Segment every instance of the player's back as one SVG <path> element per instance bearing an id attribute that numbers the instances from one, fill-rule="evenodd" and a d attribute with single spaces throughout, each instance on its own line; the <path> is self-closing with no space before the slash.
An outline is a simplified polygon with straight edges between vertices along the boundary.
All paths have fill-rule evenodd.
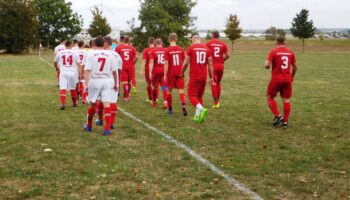
<path id="1" fill-rule="evenodd" d="M 295 63 L 295 56 L 293 52 L 291 50 L 284 46 L 278 46 L 275 48 L 269 53 L 268 60 L 272 62 L 272 76 L 288 76 L 288 78 L 291 74 L 291 67 L 290 67 L 292 63 Z"/>
<path id="2" fill-rule="evenodd" d="M 171 46 L 166 49 L 165 58 L 168 62 L 168 68 L 169 66 L 168 73 L 169 75 L 180 76 L 182 71 L 183 62 L 185 55 L 185 53 L 182 47 L 178 46 Z"/>
<path id="3" fill-rule="evenodd" d="M 72 50 L 68 49 L 66 50 L 61 50 L 56 56 L 56 60 L 58 63 L 60 70 L 61 73 L 64 73 L 77 72 L 77 67 L 76 63 L 80 63 L 81 62 L 77 54 Z"/>
<path id="4" fill-rule="evenodd" d="M 65 50 L 65 48 L 66 50 L 65 45 L 59 44 L 61 45 L 56 46 L 54 50 L 55 55 L 61 51 Z"/>
<path id="5" fill-rule="evenodd" d="M 161 69 L 164 70 L 165 59 L 164 61 L 164 59 L 166 48 L 162 47 L 157 47 L 153 49 L 152 53 L 152 57 L 154 61 L 154 69 L 159 69 L 157 70 Z"/>
<path id="6" fill-rule="evenodd" d="M 87 56 L 87 53 L 88 51 L 84 49 L 77 49 L 79 50 L 75 50 L 76 54 L 78 54 L 79 57 L 81 62 L 83 62 L 84 61 L 86 56 Z"/>
<path id="7" fill-rule="evenodd" d="M 85 66 L 85 70 L 90 70 L 91 72 L 90 77 L 95 79 L 100 78 L 110 78 L 112 75 L 112 71 L 116 71 L 117 70 L 113 56 L 110 52 L 103 50 L 91 50 L 88 54 L 86 60 Z"/>
<path id="8" fill-rule="evenodd" d="M 224 54 L 228 54 L 228 49 L 227 45 L 223 42 L 217 39 L 212 39 L 212 40 L 208 42 L 206 46 L 208 47 L 211 53 L 213 61 L 213 64 L 224 64 L 225 60 L 224 58 Z"/>
<path id="9" fill-rule="evenodd" d="M 122 44 L 124 45 L 118 45 L 117 49 L 116 47 L 116 52 L 121 56 L 123 63 L 123 67 L 129 67 L 134 66 L 134 60 L 136 56 L 137 53 L 134 47 L 131 47 L 133 46 Z"/>
<path id="10" fill-rule="evenodd" d="M 146 66 L 148 66 L 150 61 L 152 52 L 154 48 L 155 47 L 149 47 L 145 49 L 144 49 L 142 57 L 146 62 Z"/>
<path id="11" fill-rule="evenodd" d="M 187 50 L 186 55 L 190 57 L 190 77 L 206 77 L 207 75 L 207 66 L 209 63 L 209 59 L 211 56 L 210 51 L 205 45 L 201 44 L 192 44 Z"/>

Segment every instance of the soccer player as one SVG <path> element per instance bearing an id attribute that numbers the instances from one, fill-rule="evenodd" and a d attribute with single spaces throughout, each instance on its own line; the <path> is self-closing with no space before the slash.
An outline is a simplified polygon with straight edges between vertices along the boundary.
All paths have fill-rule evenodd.
<path id="1" fill-rule="evenodd" d="M 213 78 L 213 70 L 212 59 L 210 51 L 204 44 L 201 44 L 201 39 L 199 35 L 194 35 L 192 38 L 192 44 L 186 51 L 186 56 L 182 72 L 182 77 L 184 77 L 185 71 L 190 63 L 189 81 L 188 86 L 188 96 L 191 103 L 195 106 L 196 110 L 195 117 L 194 115 L 193 121 L 196 123 L 203 123 L 206 119 L 207 109 L 203 107 L 203 97 L 205 90 L 208 73 L 209 75 L 209 84 L 213 83 L 212 76 Z"/>
<path id="2" fill-rule="evenodd" d="M 56 69 L 56 71 L 60 72 L 59 83 L 60 90 L 61 110 L 65 110 L 66 93 L 67 89 L 71 91 L 71 96 L 73 104 L 73 107 L 76 107 L 78 102 L 77 101 L 77 97 L 76 86 L 78 81 L 78 77 L 81 76 L 81 61 L 78 55 L 72 49 L 72 42 L 70 41 L 66 41 L 65 43 L 65 47 L 66 49 L 59 52 L 57 54 L 55 58 L 54 66 Z"/>
<path id="3" fill-rule="evenodd" d="M 272 65 L 272 76 L 267 91 L 267 98 L 268 104 L 275 117 L 274 119 L 273 126 L 276 127 L 281 123 L 283 128 L 288 129 L 288 122 L 291 109 L 290 99 L 292 96 L 292 83 L 295 75 L 297 71 L 296 59 L 294 53 L 289 49 L 285 45 L 285 39 L 283 36 L 279 36 L 276 41 L 276 47 L 271 50 L 266 61 L 265 66 L 266 69 L 270 69 Z M 277 93 L 279 93 L 283 101 L 283 112 L 284 110 L 283 118 L 280 114 L 278 108 L 277 103 L 274 98 L 276 97 Z"/>
<path id="4" fill-rule="evenodd" d="M 181 75 L 183 63 L 185 57 L 185 53 L 183 49 L 184 48 L 182 48 L 176 44 L 177 38 L 177 37 L 176 33 L 172 33 L 169 35 L 169 39 L 170 45 L 166 50 L 164 57 L 165 62 L 164 71 L 165 76 L 164 77 L 164 82 L 165 82 L 167 86 L 167 90 L 168 114 L 173 114 L 172 103 L 172 89 L 175 88 L 177 89 L 179 94 L 181 103 L 182 105 L 183 115 L 187 117 L 188 113 L 186 107 L 186 98 L 184 92 L 184 87 L 185 83 L 184 79 Z"/>
<path id="5" fill-rule="evenodd" d="M 59 45 L 55 47 L 54 52 L 54 59 L 58 53 L 63 50 L 65 50 L 65 41 L 66 41 L 65 39 L 61 39 L 60 42 L 60 44 Z M 60 72 L 56 70 L 57 80 L 59 81 Z"/>
<path id="6" fill-rule="evenodd" d="M 119 73 L 121 72 L 122 68 L 122 60 L 119 54 L 112 50 L 112 39 L 109 37 L 105 37 L 104 40 L 104 49 L 112 54 L 115 58 L 117 62 L 117 66 L 118 70 L 117 69 L 118 87 L 117 87 L 119 90 Z M 117 109 L 118 93 L 120 91 L 116 91 L 112 90 L 110 107 L 111 113 L 111 129 L 114 129 L 114 125 L 115 119 L 117 113 Z M 113 79 L 111 76 L 111 84 L 113 84 Z"/>
<path id="7" fill-rule="evenodd" d="M 221 108 L 220 107 L 221 85 L 221 81 L 224 73 L 224 65 L 226 60 L 229 59 L 229 53 L 227 45 L 223 42 L 219 40 L 219 32 L 215 30 L 212 34 L 212 40 L 207 43 L 207 46 L 211 52 L 212 59 L 213 63 L 213 78 L 214 80 L 211 86 L 212 94 L 214 102 L 214 105 L 211 107 L 215 109 Z"/>
<path id="8" fill-rule="evenodd" d="M 85 81 L 88 86 L 89 94 L 89 99 L 90 103 L 87 116 L 88 116 L 87 124 L 83 126 L 86 131 L 91 132 L 92 130 L 92 123 L 95 112 L 95 105 L 98 98 L 100 98 L 102 103 L 104 107 L 104 111 L 105 125 L 103 135 L 110 135 L 111 119 L 110 102 L 112 102 L 112 87 L 116 92 L 118 89 L 118 78 L 117 74 L 118 66 L 118 62 L 115 56 L 110 52 L 103 49 L 104 45 L 104 40 L 101 36 L 95 39 L 96 49 L 91 51 L 88 53 L 85 65 Z M 111 77 L 113 77 L 113 84 L 111 84 Z"/>
<path id="9" fill-rule="evenodd" d="M 135 76 L 135 63 L 136 63 L 138 59 L 138 55 L 134 47 L 131 46 L 129 42 L 130 41 L 128 37 L 124 37 L 123 44 L 118 46 L 115 51 L 121 56 L 123 63 L 123 65 L 121 75 L 121 79 L 123 87 L 124 93 L 124 99 L 127 103 L 130 99 L 130 97 L 131 83 L 132 81 Z"/>
<path id="10" fill-rule="evenodd" d="M 141 76 L 145 78 L 147 86 L 148 100 L 150 102 L 152 102 L 152 92 L 150 76 L 149 65 L 151 57 L 152 52 L 155 47 L 154 42 L 155 39 L 153 37 L 149 37 L 148 40 L 148 45 L 149 47 L 144 50 L 142 55 L 143 65 L 142 63 Z"/>
<path id="11" fill-rule="evenodd" d="M 87 55 L 87 50 L 84 49 L 84 41 L 79 41 L 78 44 L 78 50 L 77 48 L 76 52 L 78 55 L 82 64 L 82 70 L 84 70 L 84 61 Z M 80 96 L 82 99 L 82 103 L 85 104 L 86 102 L 86 93 L 84 93 L 84 85 L 85 79 L 84 81 L 83 73 L 81 73 L 82 75 L 83 76 L 79 77 L 78 90 L 78 97 Z"/>
<path id="12" fill-rule="evenodd" d="M 149 66 L 150 68 L 150 79 L 152 83 L 152 106 L 155 107 L 157 106 L 157 90 L 159 85 L 162 85 L 163 97 L 163 108 L 166 109 L 168 108 L 167 95 L 167 91 L 166 87 L 164 83 L 164 66 L 165 62 L 164 57 L 166 49 L 166 48 L 163 47 L 163 41 L 160 39 L 156 39 L 155 42 L 156 46 L 153 50 L 151 54 L 151 58 Z"/>

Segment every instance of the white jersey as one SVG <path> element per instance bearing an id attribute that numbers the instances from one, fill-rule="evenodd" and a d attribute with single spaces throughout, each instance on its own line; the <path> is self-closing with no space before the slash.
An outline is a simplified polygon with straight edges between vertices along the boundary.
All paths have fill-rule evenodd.
<path id="1" fill-rule="evenodd" d="M 119 67 L 118 64 L 117 57 L 110 52 L 111 51 L 101 50 L 93 50 L 88 53 L 88 54 L 86 58 L 85 66 L 84 70 L 89 70 L 91 71 L 90 76 L 90 78 L 94 79 L 99 78 L 105 78 L 110 79 L 108 78 L 112 77 L 112 73 L 113 71 L 117 71 Z"/>
<path id="2" fill-rule="evenodd" d="M 77 46 L 75 46 L 71 49 L 74 51 L 80 50 L 79 49 L 79 47 Z"/>
<path id="3" fill-rule="evenodd" d="M 60 70 L 60 73 L 72 73 L 70 72 L 77 73 L 78 71 L 77 64 L 82 64 L 78 55 L 75 51 L 67 49 L 68 50 L 63 50 L 59 52 L 58 53 L 55 57 L 55 62 L 57 62 Z"/>
<path id="4" fill-rule="evenodd" d="M 61 51 L 67 49 L 64 47 L 66 46 L 61 44 L 57 46 L 57 48 L 56 46 L 54 50 L 55 56 Z"/>
<path id="5" fill-rule="evenodd" d="M 82 49 L 77 49 L 79 50 L 75 50 L 76 54 L 78 54 L 80 60 L 83 65 L 86 59 L 86 57 L 88 52 L 86 50 Z"/>

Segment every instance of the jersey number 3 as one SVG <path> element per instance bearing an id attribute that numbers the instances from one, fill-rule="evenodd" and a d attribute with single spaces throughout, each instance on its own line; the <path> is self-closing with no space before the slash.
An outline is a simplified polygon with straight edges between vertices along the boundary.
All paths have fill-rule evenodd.
<path id="1" fill-rule="evenodd" d="M 281 66 L 282 69 L 288 69 L 289 57 L 287 56 L 282 56 L 281 58 L 283 62 L 283 64 Z"/>

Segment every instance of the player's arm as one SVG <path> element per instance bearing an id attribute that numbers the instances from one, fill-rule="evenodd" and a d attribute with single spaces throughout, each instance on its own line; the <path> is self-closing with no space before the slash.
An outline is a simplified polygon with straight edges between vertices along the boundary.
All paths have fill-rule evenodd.
<path id="1" fill-rule="evenodd" d="M 155 64 L 153 57 L 150 59 L 149 66 L 149 74 L 151 81 L 152 79 L 152 73 L 154 66 L 154 62 Z"/>
<path id="2" fill-rule="evenodd" d="M 266 69 L 270 69 L 272 62 L 270 60 L 266 60 L 265 63 L 265 67 Z"/>
<path id="3" fill-rule="evenodd" d="M 211 84 L 213 80 L 213 66 L 212 57 L 209 57 L 208 60 L 208 65 L 209 79 L 209 83 Z"/>
<path id="4" fill-rule="evenodd" d="M 167 60 L 165 60 L 164 69 L 164 79 L 165 83 L 167 79 L 167 75 L 169 66 L 169 61 Z"/>
<path id="5" fill-rule="evenodd" d="M 228 53 L 224 52 L 223 54 L 223 58 L 225 61 L 229 59 L 230 57 Z"/>
<path id="6" fill-rule="evenodd" d="M 275 52 L 272 50 L 268 55 L 268 56 L 265 62 L 265 69 L 270 69 L 272 64 L 272 62 L 275 56 Z"/>
<path id="7" fill-rule="evenodd" d="M 59 59 L 59 57 L 60 56 L 56 55 L 54 61 L 54 69 L 55 67 L 56 71 L 59 71 L 58 63 Z"/>
<path id="8" fill-rule="evenodd" d="M 185 77 L 185 75 L 184 75 L 188 67 L 190 61 L 190 57 L 187 55 L 186 55 L 183 67 L 182 72 L 182 77 Z"/>
<path id="9" fill-rule="evenodd" d="M 291 63 L 292 69 L 292 79 L 293 81 L 296 74 L 297 70 L 297 66 L 296 62 L 292 62 L 294 63 Z"/>
<path id="10" fill-rule="evenodd" d="M 91 70 L 84 70 L 85 80 L 85 86 L 86 86 L 85 88 L 86 90 L 89 83 L 89 81 Z"/>
<path id="11" fill-rule="evenodd" d="M 112 73 L 114 81 L 114 89 L 117 93 L 119 88 L 118 73 L 118 69 L 114 71 L 112 71 Z"/>

